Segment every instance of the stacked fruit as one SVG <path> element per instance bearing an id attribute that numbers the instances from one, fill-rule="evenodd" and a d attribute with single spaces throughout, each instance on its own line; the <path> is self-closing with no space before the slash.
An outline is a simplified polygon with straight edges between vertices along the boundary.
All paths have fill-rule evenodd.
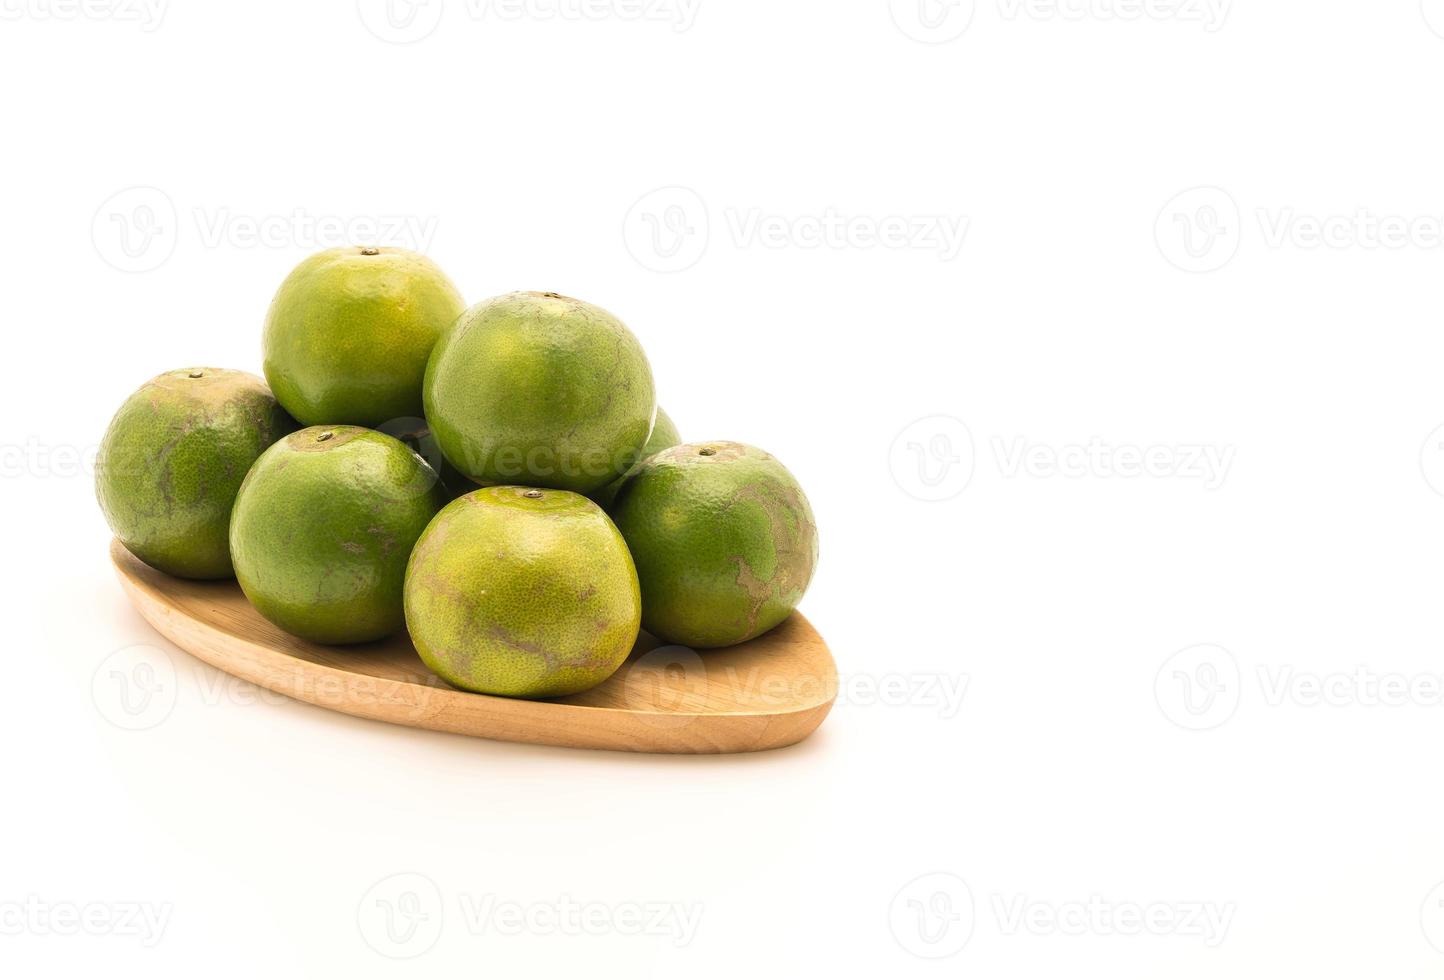
<path id="1" fill-rule="evenodd" d="M 378 640 L 406 626 L 420 658 L 443 679 L 466 690 L 521 697 L 561 696 L 591 688 L 619 669 L 643 628 L 663 641 L 707 649 L 755 638 L 787 617 L 805 592 L 818 556 L 812 509 L 792 475 L 768 453 L 726 441 L 683 444 L 670 419 L 656 406 L 652 371 L 637 339 L 618 318 L 591 304 L 552 293 L 518 292 L 468 308 L 442 270 L 423 256 L 394 248 L 341 248 L 310 256 L 282 282 L 263 329 L 266 384 L 244 372 L 204 367 L 162 373 L 130 397 L 112 420 L 97 458 L 97 496 L 113 532 L 134 555 L 163 572 L 189 578 L 235 578 L 256 609 L 279 628 L 314 642 L 338 644 Z"/>

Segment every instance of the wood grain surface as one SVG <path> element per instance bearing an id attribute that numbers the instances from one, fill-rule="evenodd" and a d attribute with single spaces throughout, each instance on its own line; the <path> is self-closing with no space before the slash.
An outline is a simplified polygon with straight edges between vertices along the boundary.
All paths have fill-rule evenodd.
<path id="1" fill-rule="evenodd" d="M 444 683 L 423 665 L 404 632 L 385 641 L 349 646 L 323 646 L 290 636 L 255 612 L 234 581 L 204 582 L 174 578 L 149 567 L 113 540 L 110 553 L 124 589 L 138 612 L 167 639 L 206 663 L 272 691 L 347 714 L 416 727 L 510 741 L 586 748 L 665 753 L 727 753 L 755 751 L 794 744 L 811 734 L 828 714 L 837 690 L 836 666 L 824 641 L 800 612 L 760 638 L 730 648 L 699 652 L 676 646 L 661 646 L 644 632 L 628 661 L 608 681 L 582 694 L 544 701 L 505 698 L 460 691 Z"/>

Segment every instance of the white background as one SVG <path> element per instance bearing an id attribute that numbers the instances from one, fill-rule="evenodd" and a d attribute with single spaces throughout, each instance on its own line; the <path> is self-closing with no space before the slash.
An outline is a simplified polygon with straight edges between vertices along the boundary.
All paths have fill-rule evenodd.
<path id="1" fill-rule="evenodd" d="M 1434 977 L 1444 965 L 1441 595 L 1444 591 L 1444 334 L 1441 330 L 1444 2 L 1184 2 L 1111 0 L 797 3 L 582 0 L 479 4 L 323 4 L 0 0 L 3 100 L 3 584 L 8 618 L 0 853 L 0 968 L 7 976 L 230 977 L 802 976 Z M 514 289 L 561 290 L 613 309 L 646 344 L 663 402 L 687 438 L 743 439 L 777 454 L 806 486 L 820 522 L 823 561 L 803 608 L 831 643 L 845 682 L 834 714 L 808 743 L 755 757 L 663 758 L 508 745 L 363 722 L 252 691 L 168 646 L 128 606 L 112 576 L 88 463 L 110 415 L 129 392 L 160 371 L 199 363 L 259 370 L 260 323 L 273 289 L 314 248 L 373 238 L 427 250 L 472 301 Z M 700 915 L 695 932 L 632 927 L 636 909 Z M 128 713 L 118 683 L 158 693 L 158 708 Z M 589 931 L 557 923 L 569 902 L 588 906 Z M 520 931 L 480 912 L 503 906 L 530 913 Z"/>

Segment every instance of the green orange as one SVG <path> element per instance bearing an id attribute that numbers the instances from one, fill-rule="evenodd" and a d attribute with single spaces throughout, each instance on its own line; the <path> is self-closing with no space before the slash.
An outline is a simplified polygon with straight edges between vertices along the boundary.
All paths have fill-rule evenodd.
<path id="1" fill-rule="evenodd" d="M 623 485 L 610 511 L 630 549 L 638 571 L 643 600 L 643 628 L 664 641 L 700 648 L 725 646 L 746 641 L 779 624 L 797 606 L 813 576 L 818 554 L 817 532 L 810 504 L 793 475 L 775 458 L 754 446 L 719 441 L 681 445 L 653 454 Z"/>
<path id="2" fill-rule="evenodd" d="M 421 387 L 427 361 L 439 336 L 464 309 L 464 299 L 443 272 L 426 256 L 403 249 L 346 247 L 322 251 L 302 261 L 281 284 L 267 314 L 263 333 L 264 373 L 281 404 L 303 424 L 350 424 L 376 426 L 391 419 L 421 415 Z"/>
<path id="3" fill-rule="evenodd" d="M 414 418 L 401 418 L 381 426 L 378 430 L 397 438 L 423 459 L 438 474 L 440 486 L 447 502 L 478 488 L 476 484 L 451 465 L 441 452 L 435 436 L 431 432 L 424 419 Z"/>
<path id="4" fill-rule="evenodd" d="M 402 442 L 388 435 L 355 426 L 317 426 L 297 431 L 269 448 L 254 465 L 238 492 L 230 528 L 230 546 L 240 587 L 263 617 L 290 633 L 319 643 L 351 643 L 380 639 L 403 626 L 402 592 L 406 565 L 413 544 L 445 501 L 434 471 Z"/>
<path id="5" fill-rule="evenodd" d="M 637 459 L 654 423 L 655 394 L 651 369 L 637 339 L 619 319 L 595 305 L 553 293 L 519 292 L 489 299 L 468 309 L 435 345 L 424 380 L 425 415 L 447 459 L 471 479 L 483 485 L 522 484 L 591 493 L 618 479 Z"/>
<path id="6" fill-rule="evenodd" d="M 632 650 L 639 630 L 640 600 L 636 571 L 623 539 L 600 506 L 571 492 L 513 486 L 476 489 L 449 504 L 430 524 L 412 552 L 405 585 L 406 622 L 413 643 L 425 664 L 452 685 L 481 693 L 525 697 L 562 696 L 591 688 L 613 674 Z"/>
<path id="7" fill-rule="evenodd" d="M 682 441 L 676 426 L 664 410 L 658 405 L 654 427 L 641 451 L 639 460 L 621 477 L 591 495 L 602 507 L 609 507 L 625 479 L 637 470 L 643 460 L 664 449 L 677 445 Z"/>
<path id="8" fill-rule="evenodd" d="M 96 496 L 110 528 L 129 551 L 152 566 L 175 576 L 206 579 L 228 577 L 233 573 L 228 543 L 228 526 L 235 496 L 253 462 L 279 437 L 296 428 L 261 379 L 245 372 L 209 367 L 196 367 L 167 372 L 150 380 L 126 400 L 112 420 L 102 440 L 96 462 Z"/>

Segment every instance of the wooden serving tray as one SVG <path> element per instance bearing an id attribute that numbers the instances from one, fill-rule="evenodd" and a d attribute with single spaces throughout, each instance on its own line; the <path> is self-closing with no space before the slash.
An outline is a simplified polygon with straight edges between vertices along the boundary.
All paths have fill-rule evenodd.
<path id="1" fill-rule="evenodd" d="M 324 646 L 293 637 L 259 616 L 233 580 L 206 582 L 175 578 L 149 567 L 113 540 L 110 555 L 128 597 L 142 617 L 170 641 L 210 665 L 272 691 L 347 714 L 421 728 L 517 742 L 658 753 L 726 753 L 756 751 L 794 744 L 812 734 L 829 712 L 837 690 L 836 666 L 824 641 L 800 612 L 753 641 L 721 650 L 696 652 L 677 646 L 662 647 L 644 632 L 628 661 L 606 682 L 582 694 L 547 700 L 524 700 L 464 692 L 447 685 L 425 668 L 404 632 L 385 641 L 349 646 Z"/>

